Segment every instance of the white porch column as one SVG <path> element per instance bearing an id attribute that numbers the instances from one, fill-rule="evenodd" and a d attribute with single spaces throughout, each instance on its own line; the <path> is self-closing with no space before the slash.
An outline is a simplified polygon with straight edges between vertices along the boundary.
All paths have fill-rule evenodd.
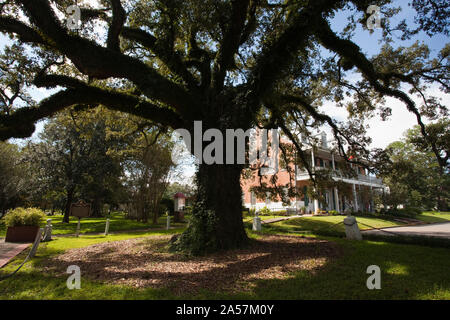
<path id="1" fill-rule="evenodd" d="M 373 195 L 373 189 L 371 185 L 370 187 L 370 212 L 373 213 L 375 212 L 374 204 Z"/>
<path id="2" fill-rule="evenodd" d="M 338 190 L 335 186 L 334 190 L 335 198 L 335 210 L 338 212 L 340 212 L 339 201 Z"/>
<path id="3" fill-rule="evenodd" d="M 358 206 L 358 202 L 356 190 L 356 184 L 351 185 L 353 186 L 353 194 L 354 202 L 353 200 L 354 206 L 354 210 L 357 211 L 359 210 Z"/>
<path id="4" fill-rule="evenodd" d="M 338 190 L 335 186 L 334 190 L 335 206 L 335 210 L 340 213 L 339 200 Z M 333 175 L 334 175 L 336 170 L 335 161 L 334 153 L 332 153 L 332 163 Z"/>
<path id="5" fill-rule="evenodd" d="M 319 204 L 318 199 L 314 199 L 314 210 L 315 214 L 318 214 L 319 212 Z"/>
<path id="6" fill-rule="evenodd" d="M 295 214 L 297 215 L 299 210 L 298 203 L 297 193 L 298 191 L 297 185 L 298 181 L 298 170 L 297 157 L 297 153 L 295 150 L 294 155 L 294 167 L 295 177 L 294 181 L 295 185 Z"/>
<path id="7" fill-rule="evenodd" d="M 311 147 L 311 151 L 312 167 L 312 172 L 315 172 L 315 159 L 313 147 Z M 319 204 L 318 199 L 314 199 L 314 213 L 317 214 L 319 213 Z M 316 191 L 315 188 L 314 191 Z"/>

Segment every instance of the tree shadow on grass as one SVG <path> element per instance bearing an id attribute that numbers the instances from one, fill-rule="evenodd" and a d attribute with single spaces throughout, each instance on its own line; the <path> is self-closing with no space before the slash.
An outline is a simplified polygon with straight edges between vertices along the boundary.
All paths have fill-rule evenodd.
<path id="1" fill-rule="evenodd" d="M 313 221 L 302 219 L 297 219 L 289 220 L 273 224 L 265 225 L 264 227 L 267 231 L 275 233 L 296 232 L 310 232 L 319 235 L 337 236 L 338 237 L 345 235 L 345 231 L 344 227 L 342 223 L 336 224 L 338 223 L 333 222 L 318 220 Z"/>
<path id="2" fill-rule="evenodd" d="M 140 288 L 152 287 L 157 288 L 167 287 L 176 295 L 195 293 L 202 291 L 241 292 L 251 291 L 256 281 L 263 279 L 285 279 L 291 277 L 293 272 L 302 270 L 309 273 L 315 273 L 340 254 L 339 246 L 329 241 L 287 236 L 265 236 L 257 240 L 251 240 L 247 248 L 226 251 L 202 257 L 188 257 L 181 254 L 169 253 L 165 247 L 169 238 L 163 236 L 149 238 L 144 240 L 138 239 L 103 243 L 83 248 L 70 250 L 43 263 L 46 271 L 56 273 L 64 273 L 69 265 L 78 265 L 81 270 L 82 276 L 92 280 L 98 280 L 116 284 L 124 284 Z"/>
<path id="3" fill-rule="evenodd" d="M 314 274 L 303 272 L 298 272 L 291 279 L 270 279 L 258 281 L 253 289 L 252 295 L 228 296 L 217 293 L 209 298 L 234 298 L 283 299 L 450 299 L 450 277 L 448 277 L 448 271 L 450 267 L 450 250 L 446 249 L 363 241 L 359 242 L 352 241 L 345 244 L 343 239 L 344 254 L 340 259 L 336 259 Z M 381 290 L 368 290 L 366 283 L 370 274 L 365 273 L 369 265 L 378 265 L 381 270 Z"/>
<path id="4" fill-rule="evenodd" d="M 43 298 L 60 298 L 70 294 L 77 294 L 74 298 L 88 297 L 98 299 L 129 297 L 138 299 L 167 298 L 206 299 L 390 299 L 450 299 L 450 279 L 448 275 L 450 264 L 450 249 L 366 241 L 356 242 L 336 239 L 338 245 L 328 247 L 332 254 L 326 251 L 322 244 L 307 241 L 294 244 L 278 239 L 268 245 L 262 241 L 252 242 L 261 248 L 252 249 L 252 256 L 245 256 L 250 248 L 208 256 L 211 262 L 203 257 L 192 258 L 168 253 L 164 248 L 165 239 L 151 240 L 153 237 L 145 240 L 134 239 L 115 262 L 109 260 L 115 252 L 114 247 L 91 247 L 84 258 L 75 250 L 54 258 L 47 261 L 29 274 L 26 269 L 3 283 L 5 287 L 0 290 L 0 296 L 8 297 L 22 290 L 25 294 L 16 296 L 34 298 L 41 286 Z M 80 265 L 82 274 L 82 290 L 74 292 L 65 288 L 67 266 L 73 264 Z M 365 282 L 369 276 L 366 272 L 368 265 L 378 265 L 381 270 L 381 290 L 368 290 Z M 176 272 L 175 265 L 185 263 L 194 269 L 182 268 Z M 311 260 L 325 259 L 315 266 L 306 264 Z M 159 269 L 153 270 L 145 269 L 150 264 L 159 265 Z M 124 288 L 103 284 L 124 284 Z M 297 256 L 293 256 L 291 249 L 298 251 Z M 240 254 L 248 259 L 239 259 Z M 135 290 L 141 286 L 146 290 Z M 295 262 L 292 270 L 290 262 Z M 286 250 L 280 252 L 280 246 Z"/>

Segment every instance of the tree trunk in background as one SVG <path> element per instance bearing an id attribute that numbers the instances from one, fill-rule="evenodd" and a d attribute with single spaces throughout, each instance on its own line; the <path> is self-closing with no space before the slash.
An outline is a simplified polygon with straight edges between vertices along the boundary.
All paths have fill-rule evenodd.
<path id="1" fill-rule="evenodd" d="M 152 223 L 155 224 L 157 224 L 159 215 L 158 210 L 158 205 L 159 203 L 158 198 L 160 198 L 156 195 L 153 195 L 153 197 L 150 208 L 151 208 L 152 219 Z"/>
<path id="2" fill-rule="evenodd" d="M 439 170 L 440 178 L 441 182 L 438 187 L 437 198 L 437 207 L 438 211 L 448 211 L 448 204 L 447 200 L 446 195 L 448 195 L 448 190 L 445 190 L 446 186 L 444 182 L 445 180 L 445 175 L 443 167 L 440 167 L 440 172 Z"/>
<path id="3" fill-rule="evenodd" d="M 96 217 L 101 217 L 102 215 L 102 210 L 103 204 L 100 198 L 95 198 L 93 201 L 91 209 L 91 216 Z"/>
<path id="4" fill-rule="evenodd" d="M 70 188 L 67 192 L 67 198 L 66 202 L 64 215 L 63 220 L 63 222 L 68 223 L 69 223 L 70 208 L 73 201 L 74 189 L 75 188 Z"/>
<path id="5" fill-rule="evenodd" d="M 197 174 L 197 182 L 198 190 L 197 199 L 193 207 L 193 213 L 188 228 L 180 237 L 175 244 L 176 249 L 185 250 L 195 255 L 240 247 L 245 244 L 248 240 L 242 219 L 242 191 L 240 183 L 240 179 L 242 167 L 238 165 L 200 165 Z"/>

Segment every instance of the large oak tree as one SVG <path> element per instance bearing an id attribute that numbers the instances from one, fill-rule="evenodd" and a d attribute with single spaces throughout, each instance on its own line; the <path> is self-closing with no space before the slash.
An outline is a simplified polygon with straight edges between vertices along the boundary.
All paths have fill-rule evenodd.
<path id="1" fill-rule="evenodd" d="M 448 93 L 448 46 L 433 60 L 425 46 L 418 44 L 409 48 L 394 48 L 388 44 L 394 34 L 408 39 L 422 30 L 431 35 L 438 33 L 448 34 L 448 7 L 445 0 L 414 0 L 411 5 L 418 12 L 414 27 L 402 22 L 397 26 L 391 26 L 388 19 L 398 11 L 389 0 L 354 1 L 320 0 L 101 0 L 96 5 L 80 4 L 82 24 L 80 31 L 69 31 L 66 26 L 66 8 L 75 2 L 63 0 L 5 0 L 0 3 L 0 30 L 13 38 L 18 56 L 26 55 L 34 61 L 28 67 L 13 63 L 1 70 L 6 74 L 21 74 L 17 81 L 40 87 L 57 89 L 56 93 L 37 103 L 29 101 L 14 106 L 10 100 L 4 102 L 4 111 L 0 116 L 0 138 L 27 137 L 33 133 L 37 121 L 73 105 L 92 107 L 101 105 L 148 119 L 164 127 L 185 128 L 192 132 L 195 119 L 203 121 L 203 129 L 216 128 L 222 131 L 239 128 L 245 130 L 254 126 L 279 127 L 293 141 L 300 159 L 308 166 L 295 130 L 299 129 L 308 134 L 310 128 L 325 123 L 331 126 L 336 139 L 338 151 L 345 156 L 349 151 L 361 157 L 369 155 L 366 149 L 369 139 L 364 138 L 364 128 L 360 122 L 338 123 L 325 113 L 319 111 L 320 104 L 326 99 L 333 99 L 338 103 L 345 103 L 351 114 L 357 118 L 371 116 L 379 109 L 385 117 L 390 109 L 382 104 L 384 97 L 393 97 L 402 101 L 407 109 L 415 115 L 424 137 L 442 168 L 448 164 L 426 132 L 422 116 L 436 117 L 439 112 L 446 115 L 446 108 L 437 100 L 426 96 L 426 85 L 436 82 Z M 198 193 L 191 224 L 177 243 L 195 253 L 241 246 L 247 239 L 241 217 L 241 195 L 240 178 L 244 165 L 199 164 L 197 176 Z M 367 56 L 351 38 L 357 23 L 366 28 L 368 19 L 373 19 L 366 11 L 369 5 L 378 5 L 386 18 L 382 21 L 385 43 L 374 57 Z M 339 12 L 349 12 L 349 23 L 345 30 L 332 30 L 331 21 Z M 13 81 L 7 93 L 18 92 L 19 97 L 28 87 Z M 423 97 L 422 106 L 415 104 L 414 95 Z"/>

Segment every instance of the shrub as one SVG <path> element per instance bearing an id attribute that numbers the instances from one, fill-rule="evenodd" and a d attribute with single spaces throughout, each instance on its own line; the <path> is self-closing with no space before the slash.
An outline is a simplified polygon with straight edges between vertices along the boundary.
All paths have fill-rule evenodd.
<path id="1" fill-rule="evenodd" d="M 193 207 L 191 206 L 185 206 L 183 210 L 185 215 L 191 215 L 193 210 Z"/>
<path id="2" fill-rule="evenodd" d="M 422 210 L 420 208 L 416 207 L 406 207 L 405 210 L 406 213 L 411 215 L 413 216 L 422 214 Z"/>
<path id="3" fill-rule="evenodd" d="M 276 214 L 274 215 L 281 216 L 287 216 L 288 214 L 287 215 L 287 210 L 281 210 L 273 212 Z"/>
<path id="4" fill-rule="evenodd" d="M 391 215 L 391 216 L 404 217 L 408 218 L 409 217 L 414 217 L 422 213 L 422 210 L 418 208 L 414 207 L 407 207 L 403 209 L 397 209 L 393 208 L 385 212 L 384 214 Z"/>
<path id="5" fill-rule="evenodd" d="M 339 213 L 335 210 L 330 210 L 329 213 L 331 215 L 339 215 Z"/>
<path id="6" fill-rule="evenodd" d="M 269 208 L 265 206 L 264 208 L 263 206 L 263 208 L 259 210 L 259 215 L 267 216 L 272 214 L 272 212 Z"/>
<path id="7" fill-rule="evenodd" d="M 10 211 L 6 214 L 5 219 L 5 224 L 7 227 L 24 226 L 39 226 L 43 220 L 45 216 L 44 212 L 37 208 L 17 208 Z"/>

